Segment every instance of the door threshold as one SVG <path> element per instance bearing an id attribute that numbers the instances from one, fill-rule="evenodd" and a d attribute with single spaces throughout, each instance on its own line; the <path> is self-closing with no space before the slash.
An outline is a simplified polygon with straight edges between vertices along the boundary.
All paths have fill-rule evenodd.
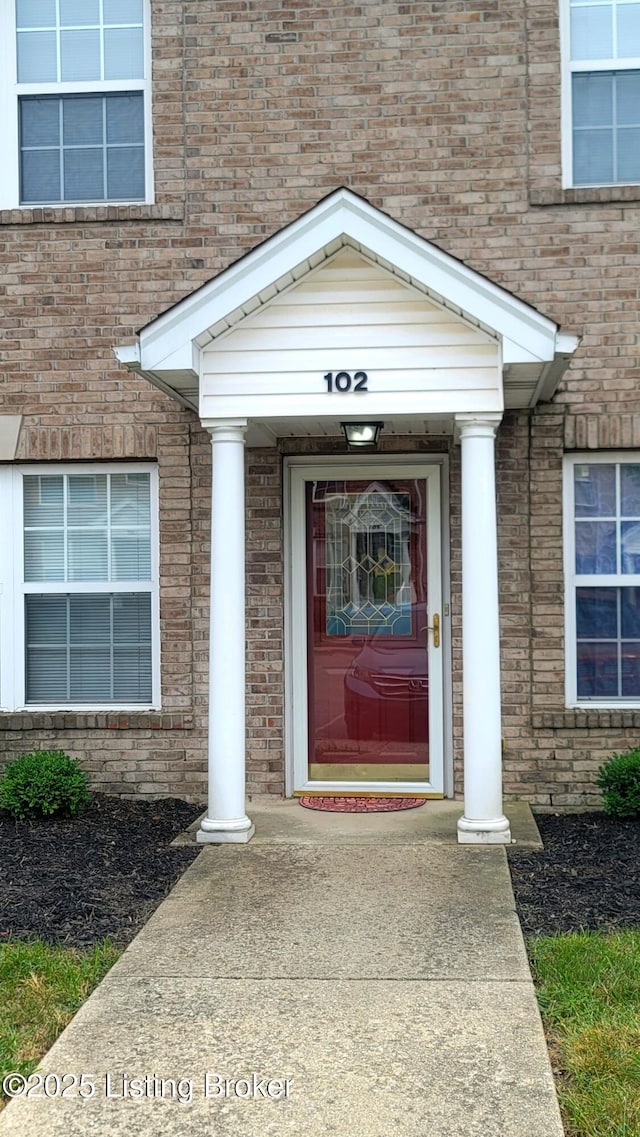
<path id="1" fill-rule="evenodd" d="M 334 786 L 329 788 L 306 788 L 292 791 L 292 797 L 310 796 L 361 797 L 410 797 L 439 800 L 445 799 L 443 793 L 422 790 L 392 789 L 387 790 L 378 788 L 374 790 L 364 788 L 360 789 L 345 789 Z"/>

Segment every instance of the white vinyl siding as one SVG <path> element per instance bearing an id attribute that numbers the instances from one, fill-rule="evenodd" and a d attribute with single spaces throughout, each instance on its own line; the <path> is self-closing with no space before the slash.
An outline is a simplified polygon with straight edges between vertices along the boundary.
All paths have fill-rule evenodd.
<path id="1" fill-rule="evenodd" d="M 437 306 L 419 292 L 353 250 L 343 249 L 291 288 L 271 300 L 203 351 L 201 384 L 204 395 L 214 395 L 217 416 L 280 417 L 295 413 L 313 415 L 319 400 L 325 415 L 331 398 L 336 414 L 381 416 L 392 392 L 396 414 L 467 409 L 470 392 L 478 409 L 501 410 L 500 350 L 497 341 L 447 308 Z M 330 371 L 367 372 L 367 393 L 328 394 L 323 376 Z"/>
<path id="2" fill-rule="evenodd" d="M 590 186 L 640 183 L 640 3 L 636 0 L 561 0 L 561 30 L 563 69 L 563 159 L 564 181 L 567 186 Z"/>
<path id="3" fill-rule="evenodd" d="M 567 701 L 570 706 L 639 706 L 640 702 L 640 454 L 590 454 L 571 456 L 565 460 L 564 515 Z"/>
<path id="4" fill-rule="evenodd" d="M 0 596 L 0 618 L 5 638 L 0 691 L 0 703 L 6 710 L 38 706 L 52 708 L 152 707 L 159 704 L 158 530 L 157 477 L 155 467 L 128 466 L 12 468 L 0 484 L 2 511 L 14 535 L 12 558 L 0 562 L 3 575 Z"/>

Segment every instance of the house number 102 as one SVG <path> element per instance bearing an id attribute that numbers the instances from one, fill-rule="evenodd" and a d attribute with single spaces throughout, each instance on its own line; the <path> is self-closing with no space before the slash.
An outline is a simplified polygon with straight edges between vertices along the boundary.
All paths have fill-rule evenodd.
<path id="1" fill-rule="evenodd" d="M 324 375 L 324 380 L 327 386 L 327 393 L 339 392 L 346 393 L 352 390 L 355 392 L 367 391 L 368 374 L 362 371 L 358 371 L 353 374 L 345 371 L 341 371 L 335 374 L 333 372 L 329 372 Z"/>

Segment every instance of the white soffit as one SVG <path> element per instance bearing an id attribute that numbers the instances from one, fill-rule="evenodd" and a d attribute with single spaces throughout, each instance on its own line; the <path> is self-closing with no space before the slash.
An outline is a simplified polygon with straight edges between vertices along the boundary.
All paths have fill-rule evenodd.
<path id="1" fill-rule="evenodd" d="M 196 410 L 200 349 L 279 293 L 287 289 L 347 244 L 429 297 L 501 340 L 506 382 L 517 380 L 520 365 L 526 367 L 528 384 L 535 392 L 528 402 L 531 406 L 540 398 L 550 398 L 578 342 L 577 337 L 560 335 L 557 325 L 530 306 L 367 203 L 364 199 L 343 188 L 328 196 L 293 223 L 270 238 L 141 330 L 138 344 L 116 348 L 117 358 L 131 369 L 146 375 L 152 382 Z M 540 371 L 532 385 L 531 364 Z"/>

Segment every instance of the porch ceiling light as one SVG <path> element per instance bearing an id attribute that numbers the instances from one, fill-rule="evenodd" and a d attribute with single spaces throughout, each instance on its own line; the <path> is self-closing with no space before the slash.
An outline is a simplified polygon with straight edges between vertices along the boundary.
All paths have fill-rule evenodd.
<path id="1" fill-rule="evenodd" d="M 384 426 L 383 422 L 375 421 L 373 422 L 342 422 L 341 426 L 344 432 L 346 441 L 349 448 L 375 448 L 378 444 L 380 433 Z"/>

